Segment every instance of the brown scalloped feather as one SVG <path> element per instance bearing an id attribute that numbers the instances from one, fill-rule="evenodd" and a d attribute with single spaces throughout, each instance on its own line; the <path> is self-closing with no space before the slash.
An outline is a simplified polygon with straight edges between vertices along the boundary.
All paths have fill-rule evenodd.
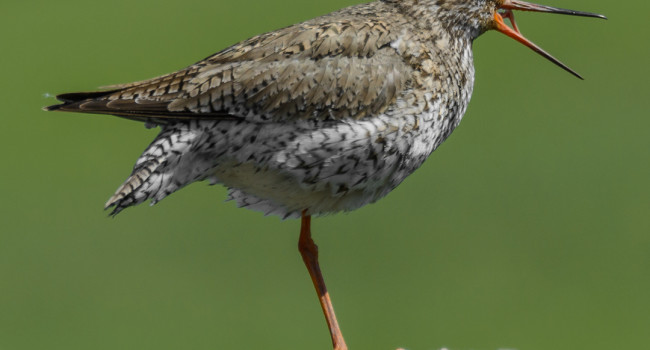
<path id="1" fill-rule="evenodd" d="M 167 119 L 245 118 L 252 121 L 281 120 L 301 118 L 359 118 L 384 111 L 395 100 L 397 93 L 403 89 L 413 69 L 390 46 L 389 24 L 377 19 L 354 20 L 354 14 L 334 21 L 329 17 L 323 17 L 251 38 L 224 50 L 180 71 L 144 81 L 110 86 L 112 90 L 63 94 L 56 97 L 65 103 L 44 108 L 48 110 L 116 115 L 134 120 Z"/>

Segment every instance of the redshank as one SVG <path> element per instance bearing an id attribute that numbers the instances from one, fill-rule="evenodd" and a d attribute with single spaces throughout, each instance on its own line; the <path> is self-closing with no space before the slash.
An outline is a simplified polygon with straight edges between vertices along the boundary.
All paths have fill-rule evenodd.
<path id="1" fill-rule="evenodd" d="M 579 16 L 606 18 L 601 15 L 539 5 L 517 0 L 383 0 L 346 8 L 311 20 L 245 40 L 179 71 L 145 81 L 112 86 L 103 91 L 62 94 L 56 97 L 64 103 L 44 108 L 50 110 L 114 115 L 160 127 L 161 131 L 137 161 L 132 173 L 106 204 L 113 216 L 128 207 L 150 199 L 153 204 L 191 182 L 203 180 L 222 184 L 228 188 L 230 198 L 239 206 L 286 218 L 302 218 L 298 248 L 317 291 L 335 349 L 346 349 L 318 263 L 318 251 L 310 232 L 310 216 L 352 210 L 381 199 L 414 171 L 451 133 L 461 120 L 472 94 L 474 79 L 472 41 L 493 28 L 517 40 L 577 77 L 577 73 L 522 36 L 514 20 L 513 10 L 555 13 Z"/>

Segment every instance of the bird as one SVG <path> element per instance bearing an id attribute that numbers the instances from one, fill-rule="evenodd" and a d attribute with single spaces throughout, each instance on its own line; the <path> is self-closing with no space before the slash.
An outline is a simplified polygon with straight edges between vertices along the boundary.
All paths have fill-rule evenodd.
<path id="1" fill-rule="evenodd" d="M 61 103 L 43 108 L 54 111 L 112 115 L 144 123 L 146 127 L 160 127 L 160 132 L 137 160 L 131 174 L 106 203 L 113 216 L 125 209 L 148 200 L 153 204 L 191 183 L 204 180 L 227 187 L 228 198 L 241 207 L 287 219 L 301 219 L 298 247 L 316 290 L 335 350 L 347 350 L 319 265 L 318 249 L 311 236 L 311 217 L 354 210 L 384 197 L 420 166 L 460 123 L 471 97 L 475 81 L 472 42 L 488 30 L 496 30 L 516 40 L 578 78 L 579 74 L 524 37 L 515 22 L 514 11 L 530 11 L 607 19 L 603 15 L 535 4 L 519 0 L 380 0 L 349 7 L 309 20 L 239 42 L 181 70 L 148 80 L 106 87 L 98 91 L 66 93 L 55 96 Z"/>

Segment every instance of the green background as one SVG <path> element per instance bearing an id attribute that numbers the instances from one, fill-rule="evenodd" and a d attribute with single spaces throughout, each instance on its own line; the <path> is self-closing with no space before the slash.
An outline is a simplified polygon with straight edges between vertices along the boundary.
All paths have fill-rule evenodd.
<path id="1" fill-rule="evenodd" d="M 512 40 L 493 31 L 475 41 L 476 83 L 472 102 L 458 131 L 416 172 L 384 200 L 351 213 L 315 219 L 312 230 L 321 250 L 321 264 L 350 349 L 385 349 L 518 350 L 641 349 L 650 345 L 650 106 L 647 2 L 549 0 L 548 5 L 605 13 L 610 21 L 519 12 L 517 19 L 523 33 L 587 78 L 578 80 Z M 225 203 L 225 189 L 198 182 L 154 206 L 140 205 L 111 220 L 101 206 L 130 172 L 136 158 L 158 132 L 115 117 L 42 112 L 40 107 L 56 102 L 45 94 L 94 89 L 103 85 L 140 80 L 179 69 L 240 40 L 356 3 L 352 0 L 126 1 L 94 2 L 70 0 L 44 1 L 4 1 L 0 6 L 1 140 L 0 223 L 0 350 L 63 349 L 329 349 L 330 342 L 315 294 L 297 250 L 298 220 L 283 221 Z"/>

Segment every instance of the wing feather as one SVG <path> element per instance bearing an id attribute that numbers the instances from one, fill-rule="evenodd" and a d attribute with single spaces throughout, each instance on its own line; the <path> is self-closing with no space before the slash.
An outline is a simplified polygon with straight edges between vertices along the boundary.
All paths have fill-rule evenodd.
<path id="1" fill-rule="evenodd" d="M 47 109 L 92 113 L 111 114 L 139 120 L 155 119 L 214 118 L 244 118 L 252 121 L 281 120 L 304 118 L 359 118 L 385 110 L 404 88 L 413 68 L 389 45 L 396 37 L 388 25 L 377 19 L 360 19 L 353 16 L 332 22 L 332 17 L 325 17 L 257 36 L 224 50 L 180 71 L 145 81 L 112 86 L 113 90 L 102 92 L 68 94 L 57 96 L 64 103 Z"/>

